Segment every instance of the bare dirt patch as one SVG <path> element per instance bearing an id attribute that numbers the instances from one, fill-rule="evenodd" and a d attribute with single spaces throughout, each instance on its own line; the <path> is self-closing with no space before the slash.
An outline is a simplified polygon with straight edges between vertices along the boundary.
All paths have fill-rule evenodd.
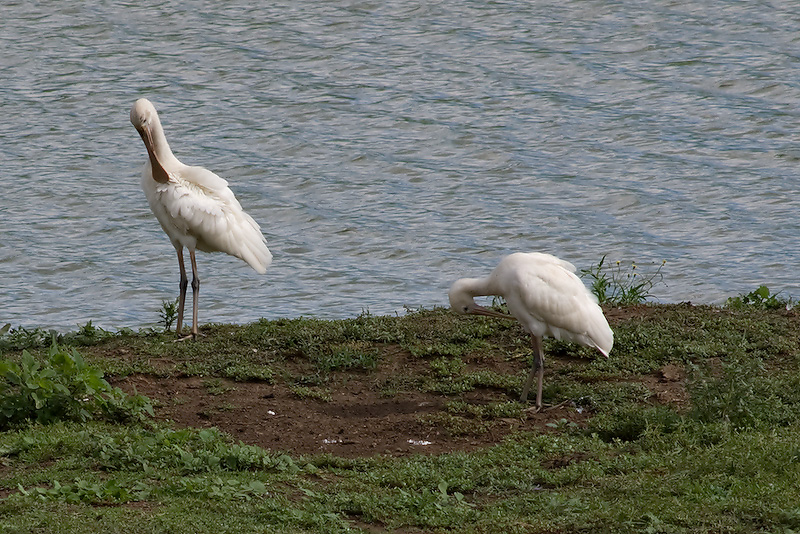
<path id="1" fill-rule="evenodd" d="M 546 423 L 563 419 L 583 424 L 588 416 L 567 405 L 537 413 L 526 412 L 523 418 L 494 419 L 485 432 L 456 435 L 427 421 L 425 416 L 442 412 L 448 399 L 438 395 L 416 392 L 383 397 L 369 388 L 362 377 L 355 377 L 330 394 L 330 400 L 302 398 L 285 385 L 215 379 L 212 395 L 205 379 L 198 377 L 159 377 L 147 375 L 131 375 L 115 383 L 124 390 L 137 392 L 158 401 L 157 419 L 173 421 L 177 426 L 217 427 L 245 443 L 296 454 L 332 453 L 344 457 L 370 456 L 375 454 L 404 455 L 417 453 L 434 454 L 458 450 L 469 450 L 497 443 L 509 433 L 522 430 L 551 431 Z M 478 404 L 509 399 L 501 393 L 489 390 L 471 392 L 465 399 Z"/>
<path id="2" fill-rule="evenodd" d="M 552 432 L 571 424 L 585 426 L 590 414 L 568 402 L 536 413 L 529 409 L 519 417 L 475 421 L 475 425 L 455 432 L 436 417 L 447 416 L 446 406 L 453 398 L 433 393 L 405 391 L 388 396 L 383 395 L 378 385 L 389 374 L 402 370 L 409 371 L 406 355 L 391 349 L 382 354 L 381 371 L 374 373 L 336 373 L 326 385 L 325 399 L 303 396 L 282 383 L 240 382 L 226 379 L 191 376 L 168 377 L 138 374 L 115 380 L 115 384 L 129 392 L 135 391 L 156 401 L 156 419 L 172 421 L 178 427 L 219 428 L 245 443 L 294 454 L 330 453 L 345 457 L 357 457 L 381 454 L 396 456 L 415 454 L 432 454 L 481 448 L 498 443 L 510 434 L 519 431 Z M 667 366 L 651 376 L 640 377 L 659 403 L 683 405 L 687 400 L 683 369 Z M 479 388 L 458 397 L 469 404 L 482 405 L 513 400 L 507 392 L 488 388 Z M 578 359 L 550 359 L 551 369 L 582 364 Z M 509 372 L 526 373 L 524 362 L 518 362 L 516 370 Z"/>

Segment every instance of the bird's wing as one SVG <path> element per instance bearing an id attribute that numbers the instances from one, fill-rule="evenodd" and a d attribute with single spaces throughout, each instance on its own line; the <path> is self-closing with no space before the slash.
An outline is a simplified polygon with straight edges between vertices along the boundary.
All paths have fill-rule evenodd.
<path id="1" fill-rule="evenodd" d="M 186 166 L 177 173 L 180 179 L 190 182 L 206 190 L 213 191 L 220 191 L 228 188 L 228 182 L 213 172 L 203 167 L 195 166 Z"/>
<path id="2" fill-rule="evenodd" d="M 272 258 L 259 225 L 245 212 L 224 179 L 201 167 L 186 167 L 179 172 L 173 173 L 174 180 L 156 187 L 157 191 L 156 206 L 163 209 L 166 221 L 158 215 L 157 208 L 150 203 L 167 233 L 174 241 L 182 242 L 183 236 L 194 241 L 196 248 L 205 252 L 224 252 L 243 260 L 260 273 L 264 273 Z"/>
<path id="3" fill-rule="evenodd" d="M 533 333 L 540 336 L 547 335 L 595 347 L 607 354 L 613 343 L 613 335 L 595 297 L 577 276 L 562 264 L 547 261 L 530 263 L 526 268 L 518 270 L 515 276 L 509 278 L 509 286 L 506 290 L 506 300 L 510 311 Z"/>
<path id="4" fill-rule="evenodd" d="M 241 211 L 241 206 L 228 186 L 226 181 L 207 169 L 188 166 L 172 174 L 172 181 L 158 189 L 162 192 L 160 200 L 167 208 L 171 217 L 184 223 L 185 231 L 196 237 L 209 236 L 227 231 L 224 225 L 227 219 L 226 213 L 232 211 Z"/>
<path id="5" fill-rule="evenodd" d="M 574 274 L 577 270 L 573 264 L 550 254 L 534 252 L 535 253 L 516 253 L 509 256 L 511 258 L 526 265 L 543 265 L 550 264 L 557 265 Z"/>

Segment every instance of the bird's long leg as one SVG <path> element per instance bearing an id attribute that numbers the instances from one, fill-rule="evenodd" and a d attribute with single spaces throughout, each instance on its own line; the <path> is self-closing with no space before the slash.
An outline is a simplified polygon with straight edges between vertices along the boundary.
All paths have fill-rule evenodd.
<path id="1" fill-rule="evenodd" d="M 532 334 L 532 344 L 534 351 L 534 362 L 532 366 L 528 377 L 523 389 L 520 401 L 526 402 L 530 388 L 533 382 L 535 376 L 538 380 L 536 402 L 536 410 L 541 410 L 543 382 L 544 367 L 542 342 L 538 337 Z"/>
<path id="2" fill-rule="evenodd" d="M 193 320 L 191 332 L 192 339 L 198 335 L 198 305 L 200 282 L 198 275 L 198 273 L 194 249 L 190 249 L 189 252 L 193 275 L 192 283 L 191 283 L 193 291 Z"/>
<path id="3" fill-rule="evenodd" d="M 180 290 L 179 297 L 179 304 L 176 331 L 177 337 L 181 338 L 186 293 L 188 282 L 184 262 L 183 249 L 176 246 L 177 253 L 180 271 L 180 279 L 179 286 Z"/>

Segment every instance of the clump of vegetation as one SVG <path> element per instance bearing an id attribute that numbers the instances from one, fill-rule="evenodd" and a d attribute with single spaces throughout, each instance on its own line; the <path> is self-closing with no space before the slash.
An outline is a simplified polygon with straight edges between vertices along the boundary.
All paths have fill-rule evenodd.
<path id="1" fill-rule="evenodd" d="M 18 498 L 34 498 L 44 501 L 78 504 L 120 503 L 168 498 L 203 498 L 217 501 L 249 501 L 267 494 L 266 485 L 251 473 L 264 472 L 292 475 L 301 469 L 288 455 L 269 452 L 254 446 L 231 443 L 228 437 L 215 429 L 143 429 L 90 423 L 82 426 L 66 424 L 54 425 L 46 434 L 34 426 L 21 431 L 16 437 L 11 432 L 0 452 L 7 457 L 25 457 L 36 464 L 55 455 L 89 459 L 105 476 L 88 469 L 75 476 L 73 471 L 62 473 L 45 484 L 34 485 L 17 483 Z M 38 437 L 34 440 L 28 433 Z"/>
<path id="2" fill-rule="evenodd" d="M 597 415 L 589 423 L 589 430 L 605 441 L 619 440 L 624 441 L 636 441 L 648 432 L 657 431 L 664 433 L 668 433 L 678 428 L 682 419 L 680 415 L 667 407 L 659 406 L 642 407 L 632 403 L 628 403 Z"/>
<path id="3" fill-rule="evenodd" d="M 443 430 L 452 436 L 463 436 L 477 434 L 481 434 L 488 431 L 492 426 L 492 422 L 471 417 L 463 417 L 459 415 L 443 412 L 437 412 L 420 416 L 420 421 L 435 428 Z"/>
<path id="4" fill-rule="evenodd" d="M 217 377 L 211 377 L 203 380 L 202 385 L 210 395 L 215 396 L 223 395 L 227 393 L 236 389 L 235 387 L 224 384 L 221 378 Z"/>
<path id="5" fill-rule="evenodd" d="M 63 420 L 85 421 L 98 417 L 122 420 L 141 416 L 145 413 L 154 415 L 150 400 L 140 395 L 129 396 L 118 388 L 112 386 L 104 379 L 101 371 L 86 364 L 85 360 L 74 348 L 67 349 L 53 343 L 45 359 L 41 362 L 28 352 L 23 350 L 19 363 L 5 359 L 0 362 L 0 431 L 27 421 L 47 423 Z"/>
<path id="6" fill-rule="evenodd" d="M 448 413 L 470 417 L 479 420 L 489 420 L 501 418 L 521 418 L 525 409 L 525 405 L 515 401 L 493 402 L 486 404 L 474 404 L 459 400 L 446 403 L 446 408 Z"/>
<path id="7" fill-rule="evenodd" d="M 773 371 L 767 379 L 765 375 L 765 364 L 759 357 L 743 356 L 721 363 L 721 370 L 710 369 L 708 365 L 703 368 L 695 366 L 694 377 L 690 387 L 693 401 L 693 406 L 690 415 L 703 423 L 723 422 L 735 429 L 768 428 L 797 423 L 800 418 L 800 399 L 792 392 L 797 388 L 796 379 L 787 384 L 786 378 L 793 379 L 793 374 L 786 375 Z"/>
<path id="8" fill-rule="evenodd" d="M 290 390 L 301 399 L 313 399 L 322 402 L 330 402 L 332 398 L 329 390 L 324 388 L 299 385 L 290 386 Z"/>
<path id="9" fill-rule="evenodd" d="M 667 263 L 665 259 L 653 272 L 647 273 L 642 272 L 635 263 L 631 263 L 629 268 L 624 268 L 619 260 L 613 266 L 606 265 L 606 256 L 605 254 L 597 264 L 580 271 L 580 277 L 589 279 L 591 283 L 590 288 L 593 294 L 597 297 L 600 304 L 606 304 L 616 306 L 622 306 L 642 303 L 653 296 L 651 292 L 652 288 L 663 281 L 662 267 Z"/>
<path id="10" fill-rule="evenodd" d="M 55 330 L 48 331 L 40 328 L 30 329 L 22 327 L 12 328 L 10 324 L 6 324 L 0 332 L 0 350 L 18 350 L 35 347 L 43 347 L 50 343 L 52 339 L 57 338 L 59 334 Z"/>
<path id="11" fill-rule="evenodd" d="M 378 351 L 368 347 L 366 343 L 360 342 L 351 342 L 340 344 L 332 344 L 328 351 L 318 351 L 312 354 L 310 358 L 319 371 L 326 373 L 342 370 L 357 371 L 359 370 L 368 371 L 374 370 L 377 366 L 378 360 Z"/>
<path id="12" fill-rule="evenodd" d="M 82 345 L 91 345 L 102 341 L 107 338 L 114 337 L 116 334 L 102 328 L 94 326 L 91 320 L 81 327 L 81 324 L 76 332 L 69 333 L 63 336 L 63 339 L 69 340 L 71 344 Z"/>
<path id="13" fill-rule="evenodd" d="M 29 329 L 22 327 L 12 328 L 10 324 L 4 325 L 0 330 L 0 350 L 19 350 L 32 348 L 45 347 L 54 342 L 65 344 L 86 346 L 100 343 L 113 337 L 130 334 L 130 329 L 122 330 L 118 333 L 114 333 L 99 327 L 94 326 L 91 320 L 84 325 L 78 325 L 78 329 L 74 332 L 60 333 L 54 330 L 47 330 L 40 328 Z"/>
<path id="14" fill-rule="evenodd" d="M 441 357 L 430 361 L 430 376 L 425 379 L 422 388 L 428 391 L 449 395 L 457 395 L 473 390 L 477 387 L 488 387 L 501 390 L 516 391 L 521 390 L 521 381 L 518 377 L 500 374 L 489 370 L 480 370 L 472 372 L 466 372 L 466 367 L 462 359 Z"/>
<path id="15" fill-rule="evenodd" d="M 780 297 L 780 293 L 771 293 L 767 286 L 761 284 L 757 289 L 746 294 L 741 294 L 735 297 L 728 298 L 725 304 L 726 308 L 739 309 L 751 308 L 767 310 L 788 309 L 792 307 L 792 299 Z"/>
<path id="16" fill-rule="evenodd" d="M 178 310 L 178 300 L 177 297 L 174 301 L 162 300 L 162 307 L 159 313 L 161 319 L 164 326 L 164 332 L 169 332 L 173 324 L 177 318 Z"/>

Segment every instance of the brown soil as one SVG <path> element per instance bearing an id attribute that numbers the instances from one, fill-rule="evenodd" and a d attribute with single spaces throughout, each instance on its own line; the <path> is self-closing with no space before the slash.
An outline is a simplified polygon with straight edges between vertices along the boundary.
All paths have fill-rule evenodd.
<path id="1" fill-rule="evenodd" d="M 520 431 L 552 432 L 571 423 L 584 427 L 590 415 L 571 403 L 546 408 L 538 414 L 529 409 L 521 417 L 484 421 L 464 420 L 466 426 L 455 431 L 452 426 L 442 423 L 442 418 L 447 417 L 446 404 L 455 398 L 432 393 L 401 392 L 389 397 L 380 395 L 381 384 L 398 371 L 414 374 L 412 358 L 396 347 L 386 347 L 382 355 L 380 369 L 372 373 L 335 373 L 324 389 L 330 396 L 322 400 L 302 396 L 281 383 L 237 382 L 225 379 L 190 376 L 166 377 L 138 374 L 116 380 L 114 384 L 129 392 L 135 391 L 155 400 L 157 419 L 171 421 L 177 426 L 216 427 L 244 443 L 293 454 L 331 453 L 342 457 L 356 457 L 383 454 L 400 456 L 418 453 L 431 454 L 480 448 L 501 442 L 509 434 Z M 652 375 L 637 378 L 653 392 L 652 402 L 684 406 L 688 401 L 684 368 L 668 365 Z M 456 398 L 476 405 L 514 400 L 506 392 L 490 389 L 478 389 Z M 507 367 L 498 371 L 525 374 L 524 363 L 468 362 L 468 368 Z M 587 361 L 576 358 L 549 359 L 545 377 L 567 366 L 587 365 Z"/>

